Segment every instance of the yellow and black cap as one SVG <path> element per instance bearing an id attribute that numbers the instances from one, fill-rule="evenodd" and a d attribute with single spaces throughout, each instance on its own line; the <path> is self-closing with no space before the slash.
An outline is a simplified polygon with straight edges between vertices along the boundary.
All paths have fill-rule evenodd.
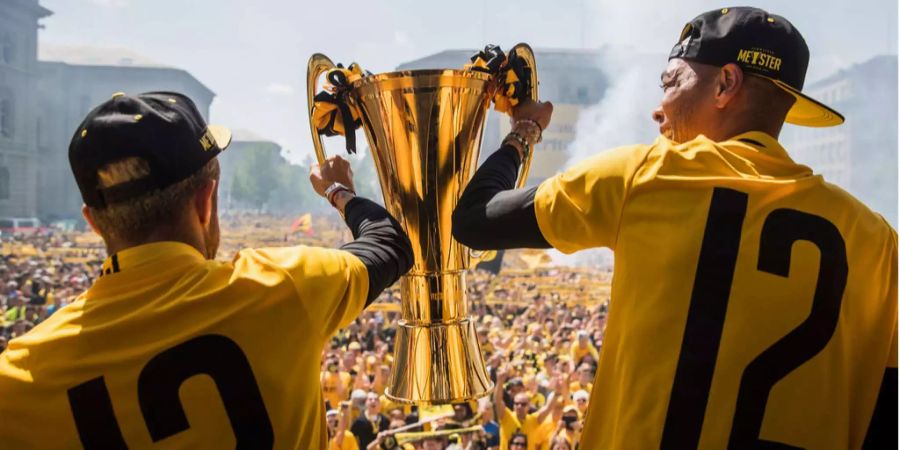
<path id="1" fill-rule="evenodd" d="M 185 95 L 169 92 L 152 92 L 131 96 L 118 92 L 109 100 L 92 110 L 77 129 L 69 146 L 69 162 L 86 206 L 97 208 L 135 198 L 152 191 L 165 188 L 194 174 L 229 145 L 232 133 L 224 127 L 207 124 L 193 102 Z M 100 187 L 98 171 L 107 165 L 131 157 L 137 157 L 146 161 L 150 173 L 145 177 L 104 188 Z"/>
<path id="2" fill-rule="evenodd" d="M 714 10 L 701 14 L 685 25 L 678 42 L 670 52 L 669 59 L 678 58 L 711 65 L 722 66 L 731 63 L 737 64 L 745 73 L 769 79 L 777 86 L 795 97 L 796 101 L 786 117 L 786 122 L 798 125 L 821 127 L 838 125 L 844 122 L 844 117 L 833 109 L 801 93 L 809 61 L 809 49 L 800 32 L 786 19 L 757 8 L 747 7 L 733 7 Z"/>

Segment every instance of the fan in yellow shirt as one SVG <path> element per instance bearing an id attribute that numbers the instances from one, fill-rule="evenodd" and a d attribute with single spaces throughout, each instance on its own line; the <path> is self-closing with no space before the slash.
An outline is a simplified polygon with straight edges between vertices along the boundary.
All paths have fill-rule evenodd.
<path id="1" fill-rule="evenodd" d="M 530 396 L 526 391 L 515 394 L 513 398 L 513 411 L 506 407 L 503 400 L 504 385 L 508 378 L 510 371 L 509 366 L 504 366 L 498 371 L 494 397 L 496 415 L 499 419 L 501 450 L 509 450 L 509 440 L 516 433 L 521 433 L 527 436 L 527 450 L 534 450 L 543 449 L 542 445 L 548 441 L 554 428 L 550 415 L 556 405 L 555 394 L 551 392 L 544 406 L 536 412 L 530 414 L 528 409 L 532 406 Z"/>
<path id="2" fill-rule="evenodd" d="M 570 382 L 569 387 L 569 391 L 574 393 L 582 390 L 590 393 L 593 387 L 594 371 L 591 366 L 585 363 L 580 365 L 576 373 L 572 374 L 576 379 Z"/>
<path id="3" fill-rule="evenodd" d="M 326 424 L 328 428 L 328 445 L 327 450 L 358 450 L 358 444 L 354 435 L 347 429 L 349 421 L 347 404 L 345 402 L 341 407 L 341 411 L 333 409 L 326 412 Z"/>
<path id="4" fill-rule="evenodd" d="M 582 330 L 577 333 L 577 338 L 575 342 L 573 342 L 570 351 L 570 355 L 573 361 L 576 365 L 581 363 L 583 358 L 587 355 L 592 356 L 594 361 L 599 361 L 599 353 L 597 349 L 590 340 L 588 333 Z"/>
<path id="5" fill-rule="evenodd" d="M 324 399 L 330 408 L 335 408 L 343 401 L 349 399 L 349 392 L 348 387 L 352 381 L 349 373 L 339 370 L 339 361 L 334 358 L 330 358 L 325 363 L 325 370 L 321 372 L 320 379 Z"/>

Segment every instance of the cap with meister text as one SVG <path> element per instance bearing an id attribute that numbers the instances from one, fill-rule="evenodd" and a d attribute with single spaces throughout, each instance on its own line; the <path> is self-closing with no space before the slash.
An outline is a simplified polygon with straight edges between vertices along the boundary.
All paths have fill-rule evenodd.
<path id="1" fill-rule="evenodd" d="M 731 63 L 737 64 L 745 73 L 769 79 L 777 86 L 795 97 L 796 101 L 788 113 L 785 121 L 792 124 L 815 127 L 824 127 L 838 125 L 844 122 L 844 117 L 838 112 L 801 92 L 809 61 L 809 49 L 804 39 L 797 29 L 786 19 L 757 8 L 745 7 L 734 7 L 714 10 L 701 14 L 685 25 L 678 42 L 671 51 L 669 59 L 678 58 L 711 65 L 722 66 Z"/>
<path id="2" fill-rule="evenodd" d="M 69 148 L 69 162 L 86 206 L 98 208 L 132 199 L 152 191 L 165 188 L 194 174 L 229 145 L 232 136 L 227 128 L 207 124 L 193 102 L 182 94 L 167 92 L 151 92 L 133 96 L 117 93 L 110 99 L 90 112 L 76 131 Z M 98 171 L 108 164 L 134 156 L 145 161 L 149 169 L 147 176 L 105 188 L 100 185 Z"/>

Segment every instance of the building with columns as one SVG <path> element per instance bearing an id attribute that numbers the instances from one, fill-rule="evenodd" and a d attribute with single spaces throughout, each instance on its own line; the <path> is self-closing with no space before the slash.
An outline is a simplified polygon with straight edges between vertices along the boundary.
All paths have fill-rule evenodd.
<path id="1" fill-rule="evenodd" d="M 39 19 L 53 14 L 34 0 L 0 0 L 0 217 L 38 217 L 45 220 L 80 218 L 81 199 L 70 170 L 68 160 L 68 144 L 75 130 L 88 112 L 116 92 L 137 93 L 149 91 L 178 91 L 192 98 L 203 115 L 208 120 L 210 106 L 215 94 L 201 82 L 184 70 L 157 63 L 125 49 L 106 49 L 38 44 Z"/>
<path id="2" fill-rule="evenodd" d="M 37 0 L 0 0 L 0 217 L 32 217 L 37 215 L 38 167 L 40 158 L 37 152 L 37 136 L 41 133 L 37 118 L 37 92 L 36 88 L 39 68 L 37 57 L 37 43 L 39 20 L 52 12 L 40 6 Z"/>
<path id="3" fill-rule="evenodd" d="M 166 66 L 124 49 L 61 46 L 41 44 L 37 90 L 38 127 L 41 131 L 36 137 L 37 152 L 41 161 L 36 176 L 39 188 L 36 203 L 37 215 L 43 219 L 52 220 L 80 217 L 81 197 L 71 174 L 68 158 L 68 146 L 75 130 L 89 111 L 118 92 L 133 94 L 151 91 L 175 91 L 185 94 L 194 101 L 204 118 L 208 121 L 210 105 L 215 95 L 211 90 L 185 70 Z"/>

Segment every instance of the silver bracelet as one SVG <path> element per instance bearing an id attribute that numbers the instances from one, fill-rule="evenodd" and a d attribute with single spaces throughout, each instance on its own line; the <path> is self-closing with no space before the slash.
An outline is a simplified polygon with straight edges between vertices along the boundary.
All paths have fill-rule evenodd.
<path id="1" fill-rule="evenodd" d="M 515 124 L 524 123 L 530 123 L 537 127 L 542 133 L 543 129 L 539 123 L 534 120 L 530 119 L 520 119 L 515 122 Z"/>

